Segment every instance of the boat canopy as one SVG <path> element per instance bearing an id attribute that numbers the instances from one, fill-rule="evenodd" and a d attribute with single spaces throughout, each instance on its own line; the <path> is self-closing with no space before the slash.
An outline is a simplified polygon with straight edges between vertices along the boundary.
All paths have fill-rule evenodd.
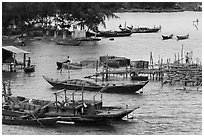
<path id="1" fill-rule="evenodd" d="M 1 48 L 3 49 L 1 50 L 4 50 L 10 52 L 14 54 L 26 54 L 30 53 L 26 51 L 15 47 L 13 46 L 5 46 Z"/>

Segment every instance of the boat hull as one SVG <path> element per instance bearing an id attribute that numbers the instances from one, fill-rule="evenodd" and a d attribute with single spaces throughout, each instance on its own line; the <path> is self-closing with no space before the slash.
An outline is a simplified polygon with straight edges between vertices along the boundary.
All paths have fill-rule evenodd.
<path id="1" fill-rule="evenodd" d="M 172 34 L 168 36 L 164 35 L 162 35 L 163 40 L 172 39 L 173 38 L 173 34 Z"/>
<path id="2" fill-rule="evenodd" d="M 117 86 L 115 85 L 111 85 L 106 88 L 103 92 L 107 93 L 111 93 L 128 94 L 133 94 L 137 92 L 135 91 L 137 91 L 144 87 L 148 82 L 149 81 L 143 81 L 145 82 L 141 82 L 136 84 L 118 85 Z M 61 81 L 56 81 L 50 78 L 43 76 L 44 79 L 55 88 L 60 89 L 65 89 L 63 88 L 70 90 L 77 90 L 82 89 L 82 86 L 80 85 L 67 84 Z M 101 90 L 104 86 L 83 86 L 83 89 L 87 91 L 97 91 Z"/>
<path id="3" fill-rule="evenodd" d="M 177 36 L 177 40 L 181 40 L 188 39 L 189 35 L 190 34 L 183 36 Z"/>
<path id="4" fill-rule="evenodd" d="M 161 29 L 157 29 L 145 30 L 140 30 L 136 29 L 131 31 L 133 32 L 131 33 L 155 33 L 159 31 Z"/>
<path id="5" fill-rule="evenodd" d="M 35 67 L 36 66 L 32 65 L 31 66 L 24 68 L 24 72 L 29 73 L 30 72 L 34 72 L 35 71 Z"/>
<path id="6" fill-rule="evenodd" d="M 148 80 L 148 76 L 131 76 L 131 80 L 142 81 L 147 81 Z"/>
<path id="7" fill-rule="evenodd" d="M 56 123 L 58 119 L 59 118 L 46 118 L 30 119 L 25 119 L 13 118 L 9 117 L 9 118 L 6 116 L 5 115 L 2 119 L 2 123 L 4 124 L 11 125 L 41 125 L 41 124 L 45 126 L 51 126 L 55 124 L 56 124 Z"/>

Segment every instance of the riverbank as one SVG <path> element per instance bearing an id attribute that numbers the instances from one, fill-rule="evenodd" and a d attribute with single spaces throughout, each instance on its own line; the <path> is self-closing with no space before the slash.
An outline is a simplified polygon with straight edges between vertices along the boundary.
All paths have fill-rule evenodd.
<path id="1" fill-rule="evenodd" d="M 153 13 L 168 12 L 182 12 L 185 10 L 179 9 L 121 9 L 117 11 L 120 12 L 148 12 Z"/>

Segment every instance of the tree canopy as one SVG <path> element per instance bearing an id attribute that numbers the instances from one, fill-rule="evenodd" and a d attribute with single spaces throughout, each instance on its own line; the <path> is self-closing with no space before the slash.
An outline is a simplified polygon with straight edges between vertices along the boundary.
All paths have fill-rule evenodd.
<path id="1" fill-rule="evenodd" d="M 62 28 L 66 26 L 67 27 L 65 21 L 79 21 L 80 23 L 81 28 L 88 27 L 88 29 L 97 30 L 98 26 L 100 23 L 104 25 L 105 28 L 105 19 L 111 17 L 117 17 L 112 11 L 106 8 L 107 4 L 94 2 L 40 2 L 3 2 L 2 7 L 2 24 L 4 28 L 7 28 L 12 21 L 19 26 L 23 26 L 27 21 L 28 25 L 32 25 L 28 23 L 33 20 L 33 21 L 47 24 L 49 23 L 47 19 L 49 17 L 57 17 L 56 21 L 61 22 L 61 26 Z"/>

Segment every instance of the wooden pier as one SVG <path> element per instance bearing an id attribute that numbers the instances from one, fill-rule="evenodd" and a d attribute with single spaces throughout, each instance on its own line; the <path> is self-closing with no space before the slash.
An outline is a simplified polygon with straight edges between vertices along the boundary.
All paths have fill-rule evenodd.
<path id="1" fill-rule="evenodd" d="M 153 80 L 160 81 L 162 85 L 167 83 L 172 84 L 177 84 L 175 83 L 181 84 L 184 86 L 190 85 L 191 86 L 202 86 L 202 65 L 197 63 L 190 62 L 186 63 L 183 63 L 183 47 L 182 45 L 181 55 L 180 59 L 178 54 L 177 58 L 175 53 L 175 59 L 171 64 L 170 59 L 167 59 L 166 63 L 163 63 L 163 59 L 160 59 L 157 64 L 154 63 L 152 54 L 150 51 L 150 61 L 133 61 L 129 66 L 127 65 L 124 67 L 117 68 L 117 69 L 107 66 L 106 63 L 102 63 L 102 69 L 103 70 L 99 72 L 99 66 L 101 66 L 101 65 L 96 65 L 96 73 L 93 75 L 85 77 L 88 78 L 102 76 L 102 80 L 103 80 L 107 81 L 109 77 L 121 76 L 125 78 L 131 77 L 131 73 L 134 73 L 138 75 L 143 75 L 148 76 L 149 80 Z M 101 63 L 96 63 L 99 64 Z"/>

